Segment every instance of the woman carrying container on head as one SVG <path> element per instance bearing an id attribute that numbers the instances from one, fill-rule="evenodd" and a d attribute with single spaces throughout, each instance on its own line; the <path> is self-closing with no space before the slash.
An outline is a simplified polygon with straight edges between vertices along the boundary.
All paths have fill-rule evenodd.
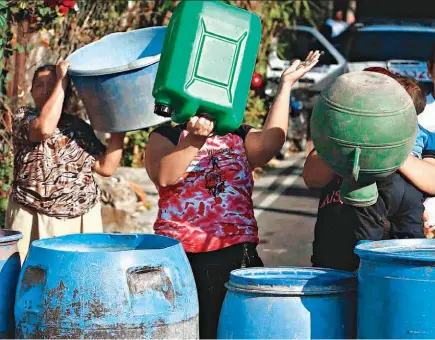
<path id="1" fill-rule="evenodd" d="M 145 163 L 148 174 L 157 187 L 160 195 L 158 216 L 154 226 L 155 233 L 175 238 L 181 242 L 186 252 L 194 274 L 198 291 L 200 311 L 199 316 L 201 338 L 215 338 L 220 310 L 226 291 L 224 285 L 229 279 L 229 275 L 232 270 L 244 267 L 263 266 L 262 262 L 257 253 L 258 233 L 251 196 L 253 188 L 252 169 L 266 164 L 278 153 L 285 140 L 288 124 L 290 92 L 295 82 L 316 65 L 320 54 L 316 51 L 309 54 L 305 62 L 296 61 L 283 73 L 277 95 L 262 130 L 256 130 L 244 124 L 237 130 L 224 136 L 217 136 L 213 134 L 214 123 L 205 116 L 192 118 L 188 123 L 172 127 L 166 126 L 157 128 L 150 136 L 146 151 Z"/>
<path id="2" fill-rule="evenodd" d="M 90 125 L 76 116 L 65 114 L 65 107 L 71 91 L 71 85 L 67 75 L 69 63 L 64 61 L 56 65 L 49 65 L 38 68 L 34 75 L 31 92 L 36 108 L 26 107 L 19 108 L 13 118 L 14 173 L 12 190 L 9 201 L 6 218 L 6 227 L 23 233 L 23 239 L 17 244 L 23 262 L 32 240 L 58 236 L 66 234 L 89 232 L 102 232 L 101 206 L 99 200 L 100 191 L 93 178 L 93 171 L 105 177 L 112 175 L 118 166 L 122 155 L 124 133 L 116 133 L 112 135 L 107 148 L 99 141 Z"/>

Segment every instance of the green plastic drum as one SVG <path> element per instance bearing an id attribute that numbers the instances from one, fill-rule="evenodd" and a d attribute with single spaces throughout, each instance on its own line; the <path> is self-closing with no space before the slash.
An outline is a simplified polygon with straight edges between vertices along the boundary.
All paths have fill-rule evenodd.
<path id="1" fill-rule="evenodd" d="M 401 85 L 391 77 L 373 72 L 355 72 L 342 75 L 323 90 L 313 110 L 311 121 L 312 138 L 319 157 L 327 163 L 332 170 L 344 178 L 340 193 L 341 200 L 345 203 L 356 206 L 369 206 L 376 202 L 378 195 L 375 181 L 392 173 L 403 163 L 412 150 L 417 132 L 417 118 L 412 99 Z"/>

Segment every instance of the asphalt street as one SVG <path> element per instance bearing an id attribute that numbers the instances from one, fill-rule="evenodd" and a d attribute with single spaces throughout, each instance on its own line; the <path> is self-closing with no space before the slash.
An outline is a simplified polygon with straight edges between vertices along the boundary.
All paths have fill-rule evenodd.
<path id="1" fill-rule="evenodd" d="M 289 159 L 280 162 L 279 167 L 266 169 L 261 178 L 256 181 L 253 195 L 255 212 L 259 227 L 260 244 L 258 248 L 261 257 L 265 265 L 269 266 L 280 265 L 311 266 L 310 258 L 312 251 L 313 234 L 318 204 L 318 192 L 310 190 L 305 186 L 302 177 L 302 171 L 305 158 L 305 154 L 292 154 Z"/>

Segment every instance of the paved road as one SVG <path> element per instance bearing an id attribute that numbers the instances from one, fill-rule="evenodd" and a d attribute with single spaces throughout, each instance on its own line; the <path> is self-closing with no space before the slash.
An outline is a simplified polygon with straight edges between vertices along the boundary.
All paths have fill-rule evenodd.
<path id="1" fill-rule="evenodd" d="M 305 159 L 303 154 L 294 154 L 288 160 L 282 161 L 278 168 L 267 170 L 255 184 L 254 195 L 254 202 L 255 214 L 258 221 L 260 238 L 261 242 L 258 248 L 260 254 L 266 266 L 279 265 L 287 265 L 310 266 L 311 246 L 318 202 L 318 193 L 307 189 L 301 176 Z"/>

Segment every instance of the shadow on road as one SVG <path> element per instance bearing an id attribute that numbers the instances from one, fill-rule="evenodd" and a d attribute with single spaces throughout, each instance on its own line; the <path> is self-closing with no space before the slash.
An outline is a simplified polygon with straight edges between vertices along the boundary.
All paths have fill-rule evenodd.
<path id="1" fill-rule="evenodd" d="M 259 207 L 254 206 L 254 209 L 260 209 L 264 211 L 271 212 L 273 212 L 283 214 L 287 214 L 300 216 L 304 216 L 316 218 L 317 217 L 317 213 L 310 212 L 297 210 L 283 209 L 268 207 L 265 208 Z"/>

